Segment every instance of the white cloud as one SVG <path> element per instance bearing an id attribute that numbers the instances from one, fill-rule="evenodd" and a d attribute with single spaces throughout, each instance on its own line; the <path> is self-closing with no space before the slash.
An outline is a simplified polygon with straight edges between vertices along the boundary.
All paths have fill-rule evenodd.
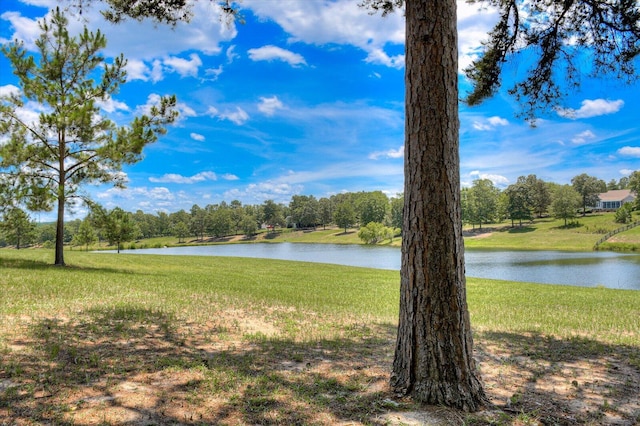
<path id="1" fill-rule="evenodd" d="M 306 65 L 306 61 L 301 55 L 279 47 L 271 45 L 267 45 L 256 49 L 249 49 L 248 52 L 250 59 L 254 61 L 268 61 L 279 60 L 285 62 L 294 67 L 302 65 Z"/>
<path id="2" fill-rule="evenodd" d="M 167 26 L 154 24 L 151 20 L 138 21 L 128 20 L 117 25 L 105 24 L 96 7 L 92 8 L 82 16 L 89 19 L 91 29 L 100 28 L 108 40 L 107 53 L 112 55 L 122 52 L 127 59 L 138 59 L 147 61 L 157 58 L 165 57 L 187 51 L 199 51 L 206 55 L 215 55 L 221 53 L 221 43 L 233 39 L 237 33 L 235 24 L 228 25 L 217 18 L 220 14 L 220 8 L 216 2 L 200 1 L 193 1 L 192 6 L 193 15 L 189 23 L 179 22 L 174 29 L 168 30 Z M 135 43 L 131 42 L 131 34 L 135 34 Z"/>
<path id="3" fill-rule="evenodd" d="M 9 85 L 0 86 L 0 97 L 3 97 L 8 96 L 6 97 L 15 96 L 19 96 L 21 93 L 20 89 L 16 86 L 11 84 L 7 84 Z"/>
<path id="4" fill-rule="evenodd" d="M 0 14 L 0 19 L 7 21 L 9 21 L 14 32 L 8 39 L 0 39 L 1 43 L 10 42 L 16 39 L 23 41 L 26 49 L 31 50 L 36 50 L 35 42 L 40 35 L 41 31 L 36 20 L 24 17 L 18 12 L 8 11 Z"/>
<path id="5" fill-rule="evenodd" d="M 283 103 L 276 97 L 278 96 L 274 96 L 269 98 L 264 97 L 260 97 L 260 103 L 258 106 L 258 110 L 268 116 L 273 116 L 277 110 L 283 109 L 284 107 Z"/>
<path id="6" fill-rule="evenodd" d="M 469 173 L 469 175 L 473 180 L 480 179 L 488 179 L 492 181 L 494 185 L 499 186 L 507 186 L 509 183 L 509 179 L 504 176 L 496 174 L 484 173 L 476 170 Z"/>
<path id="7" fill-rule="evenodd" d="M 154 177 L 150 177 L 149 182 L 160 183 L 190 184 L 198 183 L 205 181 L 217 181 L 217 175 L 213 172 L 205 171 L 189 177 L 178 174 L 169 173 L 162 176 L 158 178 Z"/>
<path id="8" fill-rule="evenodd" d="M 229 111 L 218 115 L 218 117 L 222 119 L 226 119 L 232 122 L 237 125 L 241 125 L 245 123 L 249 119 L 249 115 L 240 107 L 236 107 L 236 111 Z"/>
<path id="9" fill-rule="evenodd" d="M 288 183 L 282 183 L 270 181 L 260 183 L 250 184 L 244 190 L 236 189 L 228 191 L 224 194 L 224 199 L 242 199 L 251 200 L 253 202 L 261 203 L 267 200 L 273 200 L 278 203 L 281 202 L 285 203 L 290 201 L 292 196 L 298 194 L 302 191 L 303 187 L 302 185 L 292 185 Z"/>
<path id="10" fill-rule="evenodd" d="M 482 50 L 481 41 L 488 39 L 487 34 L 493 27 L 497 21 L 498 15 L 495 8 L 484 5 L 470 4 L 464 1 L 457 1 L 458 33 L 459 55 L 459 69 L 462 70 L 471 65 L 472 61 L 477 59 Z"/>
<path id="11" fill-rule="evenodd" d="M 483 121 L 474 121 L 473 126 L 476 130 L 485 131 L 489 131 L 494 129 L 499 126 L 506 126 L 510 123 L 505 119 L 497 116 L 493 116 Z"/>
<path id="12" fill-rule="evenodd" d="M 621 155 L 640 158 L 640 147 L 639 147 L 626 146 L 619 149 L 618 152 Z"/>
<path id="13" fill-rule="evenodd" d="M 618 172 L 623 176 L 629 176 L 636 170 L 630 169 L 622 169 Z"/>
<path id="14" fill-rule="evenodd" d="M 383 49 L 379 48 L 371 50 L 366 58 L 366 62 L 375 64 L 379 64 L 384 65 L 388 67 L 399 69 L 403 68 L 405 63 L 405 55 L 401 54 L 393 56 L 389 56 Z"/>
<path id="15" fill-rule="evenodd" d="M 127 72 L 127 81 L 139 80 L 148 81 L 149 79 L 150 70 L 144 62 L 140 60 L 127 60 L 126 70 Z"/>
<path id="16" fill-rule="evenodd" d="M 371 153 L 368 158 L 373 160 L 377 160 L 381 158 L 403 158 L 404 154 L 404 144 L 396 150 L 392 149 L 385 151 L 380 151 Z"/>
<path id="17" fill-rule="evenodd" d="M 213 117 L 214 117 L 218 116 L 219 112 L 219 110 L 213 106 L 209 106 L 209 107 L 207 110 L 206 115 Z"/>
<path id="18" fill-rule="evenodd" d="M 387 42 L 400 47 L 404 42 L 404 18 L 402 12 L 390 14 L 385 19 L 377 15 L 372 15 L 366 10 L 358 6 L 358 2 L 353 0 L 321 1 L 309 1 L 287 2 L 287 8 L 275 8 L 272 3 L 261 0 L 246 0 L 242 3 L 253 10 L 259 17 L 273 20 L 281 26 L 290 36 L 289 42 L 304 42 L 309 44 L 324 45 L 331 43 L 357 46 L 369 54 L 368 60 L 372 62 L 377 60 L 391 62 L 388 54 L 383 55 L 374 52 L 383 50 Z"/>
<path id="19" fill-rule="evenodd" d="M 558 109 L 556 113 L 562 117 L 572 119 L 587 118 L 616 113 L 624 106 L 624 100 L 619 100 L 611 101 L 603 99 L 599 99 L 591 100 L 587 99 L 582 101 L 580 109 Z"/>
<path id="20" fill-rule="evenodd" d="M 491 124 L 493 126 L 505 126 L 509 124 L 508 120 L 505 119 L 497 116 L 493 116 L 488 119 L 489 124 Z"/>
<path id="21" fill-rule="evenodd" d="M 232 63 L 235 59 L 239 57 L 240 56 L 236 53 L 235 52 L 235 45 L 231 45 L 227 50 L 226 53 L 227 61 L 228 63 Z"/>
<path id="22" fill-rule="evenodd" d="M 170 71 L 178 73 L 181 77 L 185 77 L 189 76 L 196 77 L 198 74 L 199 67 L 202 66 L 202 61 L 196 53 L 192 53 L 189 60 L 173 56 L 170 56 L 164 59 L 163 63 L 167 68 Z"/>
<path id="23" fill-rule="evenodd" d="M 51 108 L 42 104 L 32 101 L 28 101 L 21 107 L 16 108 L 16 114 L 23 122 L 28 123 L 38 123 L 40 119 L 40 113 L 47 113 L 51 112 Z"/>
<path id="24" fill-rule="evenodd" d="M 194 132 L 190 133 L 190 137 L 195 140 L 198 141 L 203 141 L 205 140 L 205 136 L 197 133 L 192 133 Z"/>
<path id="25" fill-rule="evenodd" d="M 176 109 L 178 110 L 179 114 L 178 118 L 175 123 L 176 124 L 177 124 L 186 119 L 190 117 L 194 117 L 198 116 L 194 109 L 189 106 L 185 103 L 178 102 L 176 105 Z"/>
<path id="26" fill-rule="evenodd" d="M 206 55 L 216 55 L 222 53 L 221 43 L 231 40 L 237 35 L 235 23 L 228 24 L 218 19 L 221 10 L 217 2 L 195 1 L 191 3 L 193 15 L 190 22 L 179 22 L 173 30 L 164 25 L 158 25 L 150 20 L 139 22 L 135 20 L 127 20 L 117 25 L 106 23 L 100 12 L 102 6 L 97 2 L 86 5 L 81 17 L 68 15 L 69 21 L 68 29 L 72 35 L 80 34 L 85 24 L 91 32 L 99 29 L 109 41 L 104 51 L 106 57 L 115 57 L 122 53 L 127 60 L 128 79 L 158 82 L 164 78 L 164 72 L 175 72 L 183 76 L 196 76 L 202 62 L 197 54 L 192 53 L 189 60 L 175 56 L 181 52 L 196 51 Z M 35 42 L 41 31 L 38 25 L 38 19 L 23 17 L 20 12 L 7 11 L 0 15 L 0 19 L 8 21 L 12 31 L 7 39 L 0 38 L 0 43 L 16 39 L 24 41 L 26 49 L 36 51 Z M 41 1 L 38 5 L 51 9 L 58 5 L 58 1 Z"/>
<path id="27" fill-rule="evenodd" d="M 224 69 L 224 68 L 221 64 L 219 67 L 215 68 L 209 68 L 205 70 L 205 76 L 209 77 L 214 80 L 217 80 L 219 76 L 223 73 Z"/>
<path id="28" fill-rule="evenodd" d="M 149 114 L 152 107 L 159 105 L 161 100 L 161 96 L 156 93 L 149 94 L 146 102 L 144 105 L 140 105 L 136 107 L 136 114 Z M 178 121 L 184 120 L 189 117 L 196 117 L 197 113 L 189 106 L 186 103 L 178 102 L 177 101 L 176 108 L 179 113 Z"/>
<path id="29" fill-rule="evenodd" d="M 150 189 L 146 187 L 136 187 L 132 188 L 123 189 L 119 188 L 110 188 L 97 194 L 96 197 L 102 200 L 107 200 L 111 204 L 115 199 L 140 200 L 140 203 L 148 203 L 147 199 L 166 201 L 171 201 L 175 199 L 174 195 L 167 187 L 155 187 Z"/>
<path id="30" fill-rule="evenodd" d="M 220 44 L 235 37 L 238 32 L 234 23 L 228 24 L 217 18 L 221 12 L 220 6 L 216 2 L 196 1 L 191 3 L 193 15 L 190 22 L 179 22 L 174 29 L 168 30 L 166 26 L 156 24 L 150 20 L 139 22 L 135 20 L 127 20 L 117 25 L 106 24 L 97 4 L 84 7 L 82 17 L 69 16 L 69 29 L 72 34 L 79 34 L 85 24 L 92 32 L 99 28 L 109 42 L 106 49 L 107 56 L 115 56 L 121 53 L 130 60 L 135 59 L 148 61 L 157 58 L 186 51 L 199 51 L 209 55 L 219 54 L 222 50 Z M 34 50 L 35 46 L 34 42 L 40 32 L 36 19 L 25 18 L 18 12 L 4 12 L 0 18 L 9 21 L 14 32 L 9 38 L 23 40 L 27 49 Z M 50 9 L 58 5 L 59 1 L 46 1 L 39 4 Z M 132 34 L 135 34 L 135 42 L 132 42 Z"/>
<path id="31" fill-rule="evenodd" d="M 136 80 L 149 81 L 156 83 L 163 80 L 166 73 L 176 73 L 183 77 L 197 77 L 199 70 L 203 63 L 198 54 L 192 53 L 189 57 L 190 59 L 181 58 L 176 56 L 167 56 L 161 59 L 155 59 L 148 64 L 141 60 L 134 59 L 128 61 L 126 69 L 128 78 L 130 81 Z M 205 71 L 209 75 L 212 71 L 209 69 Z"/>
<path id="32" fill-rule="evenodd" d="M 596 137 L 594 133 L 590 130 L 586 130 L 578 134 L 571 139 L 571 142 L 575 144 L 580 145 L 588 143 Z"/>
<path id="33" fill-rule="evenodd" d="M 220 176 L 223 180 L 232 181 L 239 180 L 239 177 L 233 174 L 232 174 L 227 173 Z"/>
<path id="34" fill-rule="evenodd" d="M 149 190 L 145 188 L 134 189 L 133 192 L 135 194 L 144 195 L 154 200 L 166 200 L 170 201 L 176 198 L 174 196 L 168 188 L 164 187 L 156 187 Z"/>
<path id="35" fill-rule="evenodd" d="M 154 93 L 150 93 L 147 98 L 147 102 L 143 105 L 140 105 L 136 107 L 136 113 L 139 114 L 149 114 L 152 107 L 159 104 L 161 99 L 161 95 Z"/>
<path id="36" fill-rule="evenodd" d="M 114 100 L 111 96 L 107 96 L 106 100 L 100 100 L 95 103 L 106 112 L 109 113 L 115 112 L 116 110 L 129 111 L 129 107 L 126 103 Z"/>
<path id="37" fill-rule="evenodd" d="M 389 52 L 389 48 L 401 47 L 405 40 L 405 32 L 404 11 L 398 11 L 382 17 L 358 6 L 359 2 L 352 0 L 318 1 L 307 0 L 287 3 L 286 8 L 274 8 L 272 2 L 261 0 L 243 0 L 244 4 L 260 17 L 276 21 L 291 37 L 290 42 L 302 42 L 319 45 L 336 44 L 356 46 L 367 53 L 366 62 L 397 68 L 404 66 L 404 55 L 399 52 L 394 54 Z M 458 27 L 460 63 L 461 68 L 465 68 L 478 53 L 481 41 L 487 39 L 487 34 L 498 19 L 494 8 L 472 5 L 458 1 Z"/>
<path id="38" fill-rule="evenodd" d="M 154 83 L 158 82 L 164 79 L 164 72 L 162 64 L 163 63 L 159 60 L 154 60 L 151 69 L 149 70 L 147 80 L 151 80 Z"/>

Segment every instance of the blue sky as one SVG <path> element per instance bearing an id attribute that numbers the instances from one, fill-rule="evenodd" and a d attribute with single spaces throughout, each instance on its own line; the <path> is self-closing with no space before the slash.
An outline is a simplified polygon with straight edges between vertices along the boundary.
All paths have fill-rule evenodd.
<path id="1" fill-rule="evenodd" d="M 125 169 L 129 185 L 125 191 L 104 186 L 86 187 L 94 199 L 109 208 L 119 206 L 129 211 L 168 212 L 238 199 L 244 204 L 260 204 L 268 199 L 288 203 L 294 194 L 323 197 L 342 192 L 382 190 L 392 197 L 403 190 L 404 98 L 404 22 L 400 13 L 381 18 L 357 7 L 358 0 L 242 0 L 245 25 L 220 22 L 214 4 L 196 1 L 192 23 L 178 25 L 176 29 L 135 21 L 114 25 L 104 22 L 95 6 L 83 13 L 83 21 L 72 16 L 71 31 L 79 31 L 85 23 L 91 30 L 100 28 L 108 39 L 107 59 L 122 52 L 128 60 L 128 82 L 102 107 L 105 114 L 122 125 L 160 95 L 177 94 L 181 118 L 158 142 L 145 148 L 143 161 Z M 522 175 L 534 174 L 547 181 L 567 184 L 576 174 L 587 173 L 607 181 L 620 178 L 640 168 L 640 82 L 630 86 L 614 80 L 585 81 L 579 92 L 571 93 L 562 110 L 545 113 L 534 128 L 515 116 L 520 107 L 503 91 L 481 106 L 471 108 L 461 104 L 461 182 L 466 187 L 476 178 L 489 178 L 502 189 Z M 30 48 L 40 32 L 35 22 L 59 2 L 52 0 L 0 0 L 0 43 L 19 38 Z M 491 11 L 479 12 L 476 6 L 459 1 L 460 62 L 462 69 L 473 58 L 496 17 Z M 4 56 L 0 60 L 0 95 L 18 84 Z M 506 67 L 506 78 L 519 73 L 517 62 Z M 462 94 L 467 85 L 461 75 Z M 74 214 L 84 216 L 81 207 Z"/>

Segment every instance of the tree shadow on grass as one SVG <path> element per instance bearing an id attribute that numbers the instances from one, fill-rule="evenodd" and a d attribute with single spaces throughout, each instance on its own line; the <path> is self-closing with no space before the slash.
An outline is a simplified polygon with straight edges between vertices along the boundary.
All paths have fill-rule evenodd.
<path id="1" fill-rule="evenodd" d="M 48 262 L 30 259 L 26 259 L 4 258 L 0 256 L 0 270 L 5 269 L 22 269 L 32 271 L 36 270 L 41 271 L 45 271 L 49 270 L 54 271 L 65 270 L 95 272 L 100 273 L 130 274 L 131 270 L 117 268 L 93 267 L 82 266 L 70 264 L 63 266 L 56 265 Z M 144 273 L 136 270 L 136 274 L 143 275 L 147 275 Z"/>
<path id="2" fill-rule="evenodd" d="M 566 230 L 584 227 L 584 224 L 581 223 L 577 221 L 571 221 L 573 222 L 568 222 L 565 226 L 565 224 L 554 227 L 550 229 L 557 230 Z"/>
<path id="3" fill-rule="evenodd" d="M 533 232 L 537 230 L 537 228 L 530 226 L 518 226 L 514 227 L 508 228 L 508 233 L 513 234 L 520 234 Z"/>
<path id="4" fill-rule="evenodd" d="M 485 381 L 492 383 L 488 388 L 495 404 L 501 409 L 517 418 L 535 419 L 542 424 L 564 425 L 585 424 L 597 424 L 636 425 L 640 420 L 640 348 L 635 346 L 608 344 L 582 337 L 563 339 L 532 333 L 521 334 L 494 332 L 479 333 L 481 367 Z M 479 420 L 476 424 L 489 424 Z"/>
<path id="5" fill-rule="evenodd" d="M 267 337 L 259 333 L 247 335 L 231 330 L 223 321 L 205 326 L 185 323 L 166 313 L 138 307 L 95 308 L 81 313 L 74 320 L 43 319 L 32 325 L 29 337 L 3 352 L 0 364 L 0 424 L 41 423 L 86 425 L 93 424 L 330 424 L 346 421 L 365 421 L 370 424 L 385 424 L 374 417 L 384 410 L 385 399 L 391 397 L 387 388 L 386 360 L 381 362 L 393 332 L 391 326 L 379 326 L 356 332 L 357 336 L 303 343 L 286 338 Z"/>
<path id="6" fill-rule="evenodd" d="M 0 257 L 0 268 L 26 269 L 31 270 L 41 270 L 51 268 L 55 266 L 51 263 L 47 263 L 47 262 L 28 259 L 22 259 L 8 258 Z"/>
<path id="7" fill-rule="evenodd" d="M 353 230 L 349 231 L 344 231 L 344 230 L 340 232 L 334 234 L 334 236 L 344 236 L 356 233 L 358 231 Z"/>
<path id="8" fill-rule="evenodd" d="M 344 324 L 339 337 L 331 339 L 298 339 L 243 330 L 222 315 L 203 324 L 187 323 L 172 314 L 135 305 L 87 309 L 71 320 L 41 319 L 32 324 L 29 333 L 0 347 L 0 424 L 38 423 L 87 425 L 98 424 L 146 425 L 151 424 L 280 424 L 295 425 L 344 423 L 379 425 L 391 424 L 385 414 L 390 410 L 427 412 L 431 408 L 396 399 L 387 385 L 395 336 L 395 325 Z M 487 391 L 497 407 L 480 413 L 451 416 L 461 421 L 438 423 L 478 425 L 501 424 L 608 424 L 631 425 L 640 420 L 640 347 L 611 345 L 584 338 L 558 339 L 534 334 L 483 332 L 476 335 L 476 348 Z M 524 417 L 538 422 L 526 423 Z"/>

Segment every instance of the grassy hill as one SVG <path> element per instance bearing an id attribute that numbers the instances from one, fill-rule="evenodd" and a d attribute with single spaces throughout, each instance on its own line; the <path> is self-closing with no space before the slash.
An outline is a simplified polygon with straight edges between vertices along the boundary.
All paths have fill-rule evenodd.
<path id="1" fill-rule="evenodd" d="M 593 250 L 594 245 L 603 235 L 624 225 L 615 222 L 613 213 L 599 213 L 579 217 L 571 224 L 565 227 L 563 221 L 550 218 L 537 219 L 522 226 L 511 227 L 510 224 L 502 224 L 498 226 L 489 226 L 484 233 L 477 230 L 467 230 L 466 247 L 471 248 L 529 249 L 536 250 L 552 249 L 557 250 L 586 251 Z M 624 241 L 627 250 L 640 250 L 640 228 L 636 228 L 617 235 L 615 240 L 606 246 L 606 249 L 617 249 L 616 241 Z M 634 220 L 638 220 L 637 214 Z"/>

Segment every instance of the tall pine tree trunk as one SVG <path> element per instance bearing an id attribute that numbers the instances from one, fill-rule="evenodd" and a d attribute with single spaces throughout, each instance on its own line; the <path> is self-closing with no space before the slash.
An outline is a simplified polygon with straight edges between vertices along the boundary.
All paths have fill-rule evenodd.
<path id="1" fill-rule="evenodd" d="M 469 316 L 466 301 L 464 266 L 464 248 L 460 207 L 458 92 L 456 0 L 406 0 L 406 107 L 404 212 L 399 326 L 391 384 L 397 392 L 426 403 L 456 407 L 468 411 L 475 411 L 484 403 L 485 397 L 475 366 Z"/>
<path id="2" fill-rule="evenodd" d="M 64 257 L 64 214 L 65 202 L 64 197 L 59 196 L 58 199 L 57 213 L 56 230 L 55 253 L 55 259 L 54 264 L 60 266 L 65 266 Z"/>
<path id="3" fill-rule="evenodd" d="M 64 161 L 66 157 L 66 135 L 63 128 L 58 130 L 58 154 L 57 158 L 58 162 L 58 176 L 57 199 L 57 213 L 56 230 L 55 253 L 55 258 L 54 265 L 65 266 L 64 257 L 64 218 L 66 197 L 65 190 L 66 180 L 65 182 L 66 174 L 65 165 Z"/>

